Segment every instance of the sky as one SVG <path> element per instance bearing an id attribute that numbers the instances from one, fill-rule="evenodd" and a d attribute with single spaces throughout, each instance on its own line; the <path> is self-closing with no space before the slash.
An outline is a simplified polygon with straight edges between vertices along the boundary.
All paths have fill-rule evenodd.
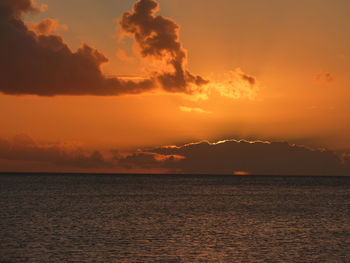
<path id="1" fill-rule="evenodd" d="M 346 0 L 319 1 L 239 0 L 175 0 L 73 0 L 1 0 L 0 8 L 0 171 L 99 172 L 117 172 L 279 174 L 308 174 L 347 175 L 349 171 L 350 137 L 350 106 L 348 102 L 350 81 L 350 24 L 348 13 L 350 2 Z"/>

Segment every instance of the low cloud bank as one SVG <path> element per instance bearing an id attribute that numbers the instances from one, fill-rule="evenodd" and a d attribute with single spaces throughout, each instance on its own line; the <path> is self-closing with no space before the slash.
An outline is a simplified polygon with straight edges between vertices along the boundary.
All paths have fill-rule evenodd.
<path id="1" fill-rule="evenodd" d="M 138 150 L 130 153 L 121 153 L 115 150 L 105 151 L 86 151 L 77 145 L 64 143 L 38 143 L 25 135 L 20 135 L 10 139 L 0 139 L 0 160 L 21 161 L 37 163 L 45 163 L 64 168 L 85 171 L 102 169 L 109 172 L 151 172 L 160 171 L 166 173 L 211 174 L 251 174 L 274 175 L 350 175 L 350 155 L 340 155 L 332 151 L 324 150 L 315 150 L 302 146 L 293 145 L 283 142 L 265 142 L 257 141 L 253 142 L 245 141 L 228 140 L 216 143 L 202 142 L 188 144 L 181 146 L 167 146 L 149 149 Z"/>
<path id="2" fill-rule="evenodd" d="M 303 146 L 292 145 L 285 142 L 262 142 L 258 141 L 254 142 L 229 140 L 217 143 L 201 142 L 188 144 L 183 146 L 161 147 L 148 150 L 147 153 L 169 156 L 177 156 L 182 157 L 175 160 L 160 161 L 156 162 L 159 166 L 163 167 L 175 172 L 209 174 L 231 174 L 241 172 L 252 174 L 277 175 L 350 175 L 350 159 L 327 150 L 315 150 L 307 148 Z M 144 153 L 140 153 L 128 157 L 129 164 L 134 162 L 134 167 L 142 167 Z M 151 158 L 148 154 L 146 158 Z"/>
<path id="3" fill-rule="evenodd" d="M 73 144 L 53 143 L 38 143 L 28 136 L 24 135 L 18 135 L 11 139 L 0 139 L 0 159 L 14 161 L 39 162 L 52 164 L 61 167 L 67 167 L 84 169 L 107 168 L 113 168 L 114 164 L 104 158 L 100 151 L 95 151 L 87 153 L 77 146 Z M 39 166 L 37 170 L 41 170 Z"/>

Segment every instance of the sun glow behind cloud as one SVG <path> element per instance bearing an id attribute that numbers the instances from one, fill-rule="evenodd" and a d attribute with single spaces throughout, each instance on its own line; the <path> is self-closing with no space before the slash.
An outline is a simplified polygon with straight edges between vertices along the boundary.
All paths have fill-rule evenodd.
<path id="1" fill-rule="evenodd" d="M 39 143 L 24 134 L 10 139 L 0 139 L 0 164 L 6 165 L 10 162 L 17 164 L 21 162 L 40 164 L 35 171 L 42 171 L 51 165 L 50 169 L 64 171 L 71 169 L 75 171 L 116 172 L 180 173 L 205 174 L 229 174 L 241 175 L 256 174 L 313 175 L 346 175 L 350 170 L 350 160 L 348 155 L 339 155 L 332 151 L 311 149 L 303 146 L 292 145 L 284 142 L 267 142 L 236 140 L 229 140 L 211 143 L 205 141 L 190 143 L 180 146 L 163 146 L 155 148 L 147 148 L 129 152 L 123 152 L 113 149 L 106 151 L 93 150 L 87 151 L 82 149 L 79 144 L 65 143 Z M 21 171 L 21 166 L 14 171 Z"/>
<path id="2" fill-rule="evenodd" d="M 260 84 L 254 76 L 249 75 L 245 73 L 239 68 L 238 68 L 233 71 L 227 73 L 220 79 L 222 80 L 214 81 L 209 84 L 210 88 L 218 93 L 222 96 L 230 98 L 235 99 L 247 98 L 251 100 L 255 100 L 258 96 L 258 92 L 260 89 Z"/>
<path id="3" fill-rule="evenodd" d="M 35 14 L 25 13 L 25 27 L 19 27 L 40 45 L 21 45 L 26 42 L 2 42 L 10 48 L 4 51 L 0 65 L 13 73 L 3 75 L 17 90 L 1 84 L 0 90 L 8 94 L 34 94 L 49 97 L 0 95 L 1 129 L 0 136 L 10 137 L 14 134 L 25 133 L 45 143 L 52 141 L 81 141 L 90 149 L 106 149 L 112 146 L 122 150 L 148 147 L 154 145 L 181 144 L 191 141 L 211 140 L 215 141 L 225 138 L 260 138 L 264 140 L 278 140 L 315 147 L 326 147 L 341 151 L 350 150 L 349 137 L 349 80 L 347 72 L 349 65 L 347 46 L 350 42 L 344 32 L 348 32 L 349 23 L 345 23 L 341 18 L 347 4 L 339 4 L 340 10 L 334 4 L 323 2 L 311 7 L 309 3 L 296 3 L 288 0 L 282 4 L 274 4 L 269 0 L 264 4 L 258 1 L 248 2 L 219 1 L 215 4 L 209 1 L 160 1 L 162 9 L 150 8 L 145 16 L 154 22 L 148 25 L 127 21 L 128 38 L 116 43 L 115 20 L 118 25 L 125 14 L 141 16 L 132 8 L 136 1 L 106 2 L 107 13 L 96 12 L 98 4 L 90 1 L 69 2 L 54 0 L 47 0 L 51 7 L 47 13 Z M 307 14 L 300 8 L 288 10 L 286 15 L 280 8 L 295 5 L 299 7 L 306 6 L 315 16 L 315 22 L 323 24 L 322 30 L 309 23 Z M 153 28 L 154 33 L 144 33 L 139 44 L 136 32 L 141 29 Z M 14 47 L 20 48 L 26 56 L 11 60 L 9 53 L 15 58 L 19 54 Z M 170 36 L 167 46 L 157 42 L 165 36 Z M 22 82 L 31 83 L 37 80 L 41 83 L 37 85 L 18 85 Z M 198 85 L 197 76 L 210 82 Z M 173 30 L 164 32 L 163 23 L 168 24 Z M 80 40 L 91 44 L 78 49 Z M 18 26 L 23 22 L 22 16 L 15 16 Z M 147 39 L 153 39 L 157 45 L 149 46 Z M 19 79 L 15 73 L 20 69 L 24 71 Z M 174 57 L 181 68 L 174 69 Z M 79 71 L 69 61 L 80 64 Z M 50 55 L 40 61 L 41 53 Z M 43 62 L 45 66 L 43 71 L 37 70 Z M 54 58 L 57 63 L 45 65 Z M 5 0 L 0 3 L 15 3 L 11 0 Z M 255 17 L 247 22 L 243 17 Z M 153 5 L 156 1 L 142 1 Z M 2 33 L 8 31 L 7 22 Z M 20 67 L 13 62 L 21 60 Z M 52 78 L 45 78 L 46 73 L 51 74 Z M 332 18 L 324 22 L 325 15 Z M 145 47 L 153 51 L 144 53 Z M 27 61 L 38 61 L 33 65 Z M 164 86 L 165 82 L 173 85 Z"/>

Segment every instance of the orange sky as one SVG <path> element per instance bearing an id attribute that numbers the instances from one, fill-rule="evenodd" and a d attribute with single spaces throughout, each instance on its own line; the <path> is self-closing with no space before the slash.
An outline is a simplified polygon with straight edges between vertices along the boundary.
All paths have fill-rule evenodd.
<path id="1" fill-rule="evenodd" d="M 188 143 L 203 140 L 215 141 L 228 138 L 254 140 L 285 141 L 317 148 L 325 147 L 338 152 L 350 152 L 350 106 L 348 102 L 350 79 L 348 72 L 350 65 L 350 25 L 347 11 L 350 7 L 350 3 L 346 0 L 326 1 L 311 0 L 302 2 L 269 0 L 263 2 L 258 0 L 240 1 L 159 0 L 160 8 L 159 14 L 180 27 L 180 48 L 174 52 L 176 60 L 184 49 L 188 57 L 183 62 L 186 86 L 177 86 L 173 88 L 161 83 L 162 76 L 174 67 L 165 57 L 160 58 L 154 53 L 144 56 L 140 55 L 142 49 L 132 33 L 128 33 L 118 25 L 124 12 L 131 12 L 134 1 L 83 1 L 37 0 L 36 6 L 47 4 L 47 10 L 38 14 L 25 12 L 21 14 L 28 28 L 46 18 L 57 19 L 62 26 L 57 26 L 56 31 L 44 34 L 61 35 L 64 41 L 74 54 L 82 42 L 95 48 L 110 61 L 101 66 L 101 71 L 107 78 L 125 76 L 157 78 L 157 88 L 151 88 L 135 94 L 110 94 L 99 96 L 93 94 L 44 96 L 22 94 L 28 87 L 21 87 L 22 93 L 13 95 L 5 87 L 0 96 L 0 138 L 7 140 L 19 134 L 25 134 L 41 144 L 52 143 L 73 143 L 84 149 L 130 151 L 140 148 Z M 197 86 L 192 76 L 203 78 L 211 83 Z M 6 3 L 26 2 L 30 0 L 6 1 L 4 8 L 9 8 Z M 85 83 L 78 88 L 84 91 Z"/>

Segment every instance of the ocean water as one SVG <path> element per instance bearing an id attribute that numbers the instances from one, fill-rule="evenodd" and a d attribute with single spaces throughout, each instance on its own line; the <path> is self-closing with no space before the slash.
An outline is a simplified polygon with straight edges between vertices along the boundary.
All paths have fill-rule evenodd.
<path id="1" fill-rule="evenodd" d="M 337 263 L 350 262 L 350 178 L 342 177 L 298 177 L 234 176 L 146 175 L 142 176 L 122 175 L 3 175 L 0 179 L 0 262 L 16 263 L 21 262 L 59 263 L 66 262 L 163 262 L 167 263 L 184 262 L 331 262 Z"/>

